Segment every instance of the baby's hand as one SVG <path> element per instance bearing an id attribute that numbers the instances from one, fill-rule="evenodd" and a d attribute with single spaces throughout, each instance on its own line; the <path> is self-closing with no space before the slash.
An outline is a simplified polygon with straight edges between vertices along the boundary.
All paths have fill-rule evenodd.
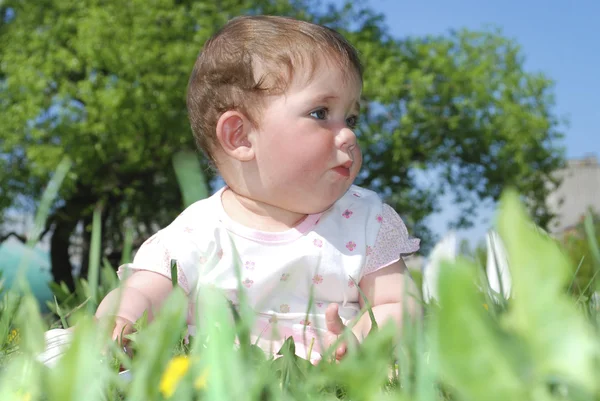
<path id="1" fill-rule="evenodd" d="M 125 337 L 130 334 L 131 334 L 135 331 L 134 327 L 134 323 L 127 319 L 118 316 L 115 317 L 115 321 L 112 333 L 112 339 L 122 346 L 124 350 L 127 354 L 130 354 L 129 346 L 128 348 L 127 345 L 130 340 Z"/>
<path id="2" fill-rule="evenodd" d="M 337 304 L 330 304 L 327 308 L 325 315 L 326 317 L 326 323 L 327 331 L 324 337 L 324 344 L 326 350 L 337 341 L 339 336 L 344 332 L 346 327 L 341 319 L 339 315 L 339 308 Z M 348 350 L 348 342 L 343 342 L 336 348 L 335 355 L 337 361 L 341 360 L 344 357 Z M 356 345 L 360 344 L 355 335 L 350 330 L 349 332 L 351 339 L 349 339 Z"/>

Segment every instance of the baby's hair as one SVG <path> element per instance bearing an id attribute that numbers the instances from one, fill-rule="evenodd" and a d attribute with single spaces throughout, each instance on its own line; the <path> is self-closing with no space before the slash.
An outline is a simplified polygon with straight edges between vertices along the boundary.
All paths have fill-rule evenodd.
<path id="1" fill-rule="evenodd" d="M 253 125 L 258 126 L 262 101 L 265 95 L 283 94 L 292 80 L 295 71 L 299 68 L 311 78 L 319 63 L 326 62 L 330 68 L 340 68 L 348 79 L 355 77 L 362 81 L 362 68 L 357 51 L 341 34 L 324 26 L 284 17 L 270 16 L 245 16 L 233 19 L 207 41 L 194 66 L 188 86 L 187 105 L 191 126 L 198 147 L 215 163 L 214 150 L 217 143 L 216 124 L 221 115 L 228 110 L 236 110 L 244 113 Z"/>

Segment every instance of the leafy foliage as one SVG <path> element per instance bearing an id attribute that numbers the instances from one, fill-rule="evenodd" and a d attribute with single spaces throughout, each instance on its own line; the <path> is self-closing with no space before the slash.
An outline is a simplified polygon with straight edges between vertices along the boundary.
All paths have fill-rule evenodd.
<path id="1" fill-rule="evenodd" d="M 360 51 L 366 67 L 362 123 L 358 135 L 364 150 L 365 170 L 359 182 L 380 192 L 406 219 L 412 231 L 427 241 L 426 217 L 440 208 L 439 194 L 451 192 L 462 209 L 457 225 L 470 225 L 473 206 L 483 199 L 497 199 L 503 186 L 511 183 L 525 198 L 535 221 L 543 226 L 550 218 L 543 202 L 554 180 L 548 175 L 562 163 L 559 124 L 553 112 L 552 83 L 546 76 L 525 72 L 520 47 L 497 32 L 451 32 L 447 36 L 391 39 L 383 18 L 358 1 L 340 7 L 320 5 L 310 0 L 207 1 L 173 0 L 146 1 L 45 0 L 30 2 L 7 0 L 0 5 L 0 120 L 0 212 L 13 207 L 30 213 L 57 163 L 67 155 L 73 164 L 46 226 L 51 230 L 52 265 L 55 278 L 73 287 L 68 250 L 70 238 L 78 224 L 83 223 L 83 254 L 89 253 L 93 209 L 102 203 L 102 244 L 112 265 L 121 261 L 126 224 L 133 228 L 133 248 L 176 215 L 184 203 L 177 182 L 186 178 L 175 174 L 173 156 L 194 149 L 185 109 L 186 83 L 196 55 L 209 36 L 233 16 L 251 13 L 288 15 L 327 24 L 344 32 Z M 206 176 L 196 191 L 214 178 L 203 157 L 197 157 Z M 423 172 L 434 172 L 440 179 L 423 183 Z M 82 271 L 85 276 L 89 265 L 84 257 Z"/>

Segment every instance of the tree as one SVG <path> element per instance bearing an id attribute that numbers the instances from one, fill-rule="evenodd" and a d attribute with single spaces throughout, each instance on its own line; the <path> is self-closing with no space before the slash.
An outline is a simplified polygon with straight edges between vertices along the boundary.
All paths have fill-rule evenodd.
<path id="1" fill-rule="evenodd" d="M 344 31 L 361 52 L 366 66 L 363 113 L 359 136 L 364 151 L 365 169 L 359 182 L 381 193 L 406 219 L 414 233 L 427 238 L 424 219 L 440 207 L 437 196 L 450 190 L 464 207 L 457 225 L 469 225 L 473 205 L 483 198 L 496 199 L 505 185 L 514 185 L 525 197 L 540 224 L 548 222 L 544 199 L 553 182 L 549 175 L 562 161 L 557 120 L 552 111 L 551 82 L 543 76 L 525 73 L 519 47 L 496 32 L 475 33 L 463 31 L 443 37 L 391 39 L 381 17 L 362 4 L 324 7 L 310 0 L 211 1 L 173 0 L 143 1 L 51 0 L 29 1 L 5 0 L 0 7 L 0 95 L 0 188 L 0 208 L 30 209 L 61 158 L 67 154 L 73 161 L 73 169 L 48 222 L 54 279 L 72 284 L 68 247 L 73 231 L 80 222 L 88 228 L 93 208 L 101 201 L 103 208 L 103 245 L 119 253 L 125 216 L 135 221 L 140 239 L 169 222 L 182 208 L 170 158 L 176 151 L 194 148 L 185 108 L 185 88 L 195 58 L 204 41 L 230 17 L 248 13 L 289 15 L 326 24 Z M 437 183 L 418 184 L 418 172 L 433 169 L 441 175 Z"/>

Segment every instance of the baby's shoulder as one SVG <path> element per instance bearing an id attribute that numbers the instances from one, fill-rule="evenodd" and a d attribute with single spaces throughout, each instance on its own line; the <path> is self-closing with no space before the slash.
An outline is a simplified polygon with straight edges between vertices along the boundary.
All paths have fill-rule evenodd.
<path id="1" fill-rule="evenodd" d="M 212 196 L 195 202 L 186 208 L 169 224 L 162 229 L 157 234 L 163 239 L 168 239 L 171 246 L 188 244 L 192 238 L 196 241 L 206 236 L 210 236 L 218 226 L 220 222 L 217 206 L 214 195 Z"/>

